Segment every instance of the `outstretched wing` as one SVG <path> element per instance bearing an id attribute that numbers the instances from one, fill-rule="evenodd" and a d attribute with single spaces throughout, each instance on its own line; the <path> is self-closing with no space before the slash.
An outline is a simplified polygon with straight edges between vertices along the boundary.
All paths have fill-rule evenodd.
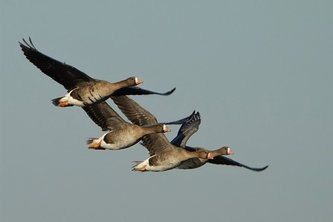
<path id="1" fill-rule="evenodd" d="M 29 37 L 29 44 L 24 38 L 23 40 L 24 44 L 20 42 L 19 43 L 22 50 L 27 59 L 43 72 L 43 73 L 47 75 L 57 82 L 64 86 L 68 90 L 75 88 L 76 85 L 82 82 L 94 81 L 94 79 L 89 76 L 81 71 L 72 66 L 66 64 L 58 61 L 38 51 L 33 44 Z"/>
<path id="2" fill-rule="evenodd" d="M 97 103 L 83 107 L 82 107 L 87 114 L 92 120 L 94 122 L 99 126 L 101 127 L 103 131 L 116 129 L 117 128 L 123 124 L 126 123 L 119 114 L 115 112 L 107 102 L 104 101 L 102 102 Z"/>
<path id="3" fill-rule="evenodd" d="M 177 88 L 173 88 L 172 90 L 162 93 L 149 90 L 143 89 L 142 88 L 135 86 L 131 86 L 133 87 L 127 87 L 119 89 L 112 94 L 114 96 L 131 95 L 147 95 L 154 94 L 158 95 L 167 96 L 173 93 L 176 89 Z"/>
<path id="4" fill-rule="evenodd" d="M 188 118 L 181 126 L 176 137 L 171 141 L 172 144 L 176 146 L 185 148 L 188 140 L 194 133 L 198 131 L 200 123 L 201 123 L 200 114 L 201 113 L 197 112 L 194 111 L 191 116 L 188 117 Z"/>
<path id="5" fill-rule="evenodd" d="M 213 158 L 215 159 L 209 160 L 208 161 L 208 162 L 214 164 L 218 164 L 234 166 L 244 167 L 245 168 L 253 171 L 257 171 L 257 172 L 265 170 L 268 166 L 268 165 L 265 166 L 260 168 L 256 168 L 250 167 L 241 163 L 238 162 L 226 157 L 222 156 L 217 156 Z"/>
<path id="6" fill-rule="evenodd" d="M 158 123 L 156 117 L 133 100 L 127 96 L 111 96 L 112 99 L 117 106 L 132 123 L 142 126 L 147 125 L 153 125 Z M 144 136 L 142 140 L 144 146 L 148 149 L 150 156 L 154 155 L 156 153 L 165 151 L 172 148 L 172 146 L 166 137 L 163 133 L 155 133 L 148 135 Z"/>

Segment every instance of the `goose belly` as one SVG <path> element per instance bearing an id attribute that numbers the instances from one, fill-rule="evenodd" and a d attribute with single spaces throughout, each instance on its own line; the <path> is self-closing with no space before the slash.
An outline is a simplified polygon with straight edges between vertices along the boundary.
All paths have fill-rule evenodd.
<path id="1" fill-rule="evenodd" d="M 165 171 L 175 168 L 175 166 L 173 165 L 159 165 L 155 166 L 149 165 L 147 167 L 146 165 L 146 170 L 149 171 L 158 172 Z"/>
<path id="2" fill-rule="evenodd" d="M 138 138 L 131 136 L 133 135 L 128 135 L 127 133 L 116 135 L 118 134 L 113 134 L 112 132 L 108 134 L 110 135 L 106 135 L 106 137 L 102 140 L 101 144 L 104 148 L 109 149 L 115 150 L 127 148 L 137 143 L 139 140 Z"/>
<path id="3" fill-rule="evenodd" d="M 174 168 L 178 166 L 180 163 L 179 161 L 175 161 L 168 159 L 170 160 L 162 160 L 158 161 L 154 164 L 149 163 L 149 164 L 146 168 L 147 170 L 152 171 L 158 172 L 159 171 L 166 171 Z"/>

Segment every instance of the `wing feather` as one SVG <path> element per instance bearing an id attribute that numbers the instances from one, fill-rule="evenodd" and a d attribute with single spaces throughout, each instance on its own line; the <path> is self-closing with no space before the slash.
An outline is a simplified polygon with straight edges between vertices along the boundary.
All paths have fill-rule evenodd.
<path id="1" fill-rule="evenodd" d="M 114 102 L 118 107 L 131 122 L 140 126 L 157 124 L 158 122 L 155 116 L 145 109 L 132 99 L 127 96 L 110 96 Z M 148 149 L 150 156 L 160 152 L 163 152 L 169 149 L 169 150 L 174 148 L 163 133 L 157 133 L 144 136 L 142 140 L 144 146 Z"/>
<path id="2" fill-rule="evenodd" d="M 199 126 L 201 122 L 200 113 L 198 112 L 193 112 L 191 116 L 190 115 L 181 126 L 177 134 L 177 135 L 171 142 L 173 145 L 185 148 L 186 146 L 186 144 L 190 137 L 199 130 Z"/>
<path id="3" fill-rule="evenodd" d="M 256 168 L 250 167 L 241 163 L 238 162 L 226 157 L 222 156 L 216 156 L 218 157 L 214 157 L 214 159 L 210 160 L 208 160 L 208 162 L 214 164 L 218 164 L 234 166 L 244 167 L 245 168 L 253 171 L 257 171 L 257 172 L 265 170 L 268 166 L 268 165 L 265 166 L 260 168 Z"/>
<path id="4" fill-rule="evenodd" d="M 23 38 L 23 43 L 19 42 L 21 48 L 23 52 L 27 59 L 43 72 L 43 73 L 47 75 L 57 82 L 64 86 L 68 90 L 75 88 L 76 85 L 82 82 L 94 81 L 94 79 L 89 76 L 81 71 L 72 66 L 66 64 L 58 61 L 38 51 L 33 44 L 29 37 L 29 43 Z"/>
<path id="5" fill-rule="evenodd" d="M 111 130 L 119 128 L 124 124 L 128 124 L 127 123 L 115 110 L 106 102 L 104 101 L 102 102 L 90 105 L 83 107 L 84 110 L 87 114 L 92 120 L 94 122 L 104 130 Z"/>

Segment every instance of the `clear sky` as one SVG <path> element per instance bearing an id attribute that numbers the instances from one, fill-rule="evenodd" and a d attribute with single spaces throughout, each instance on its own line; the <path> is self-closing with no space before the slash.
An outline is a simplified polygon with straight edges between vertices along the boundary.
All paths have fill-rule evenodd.
<path id="1" fill-rule="evenodd" d="M 273 222 L 288 221 L 332 221 L 333 191 L 332 157 L 333 113 L 333 6 L 332 1 L 258 1 L 92 1 L 34 1 L 0 0 L 1 39 L 0 43 L 1 83 L 0 219 L 7 222 L 22 221 L 47 222 L 72 221 L 88 222 L 93 221 L 229 221 Z M 258 173 L 237 167 L 207 165 L 194 170 L 176 170 L 160 173 L 139 173 L 131 171 L 131 161 L 147 159 L 148 152 L 140 145 L 121 151 L 89 151 L 85 143 L 86 138 L 100 136 L 102 132 L 79 107 L 59 108 L 51 105 L 51 99 L 64 95 L 65 89 L 43 74 L 24 57 L 17 42 L 30 36 L 39 51 L 74 66 L 95 78 L 116 81 L 136 75 L 145 81 L 142 87 L 153 90 L 164 91 L 177 86 L 175 93 L 169 97 L 147 96 L 133 98 L 157 116 L 160 121 L 174 120 L 188 115 L 195 109 L 201 113 L 202 121 L 200 129 L 189 141 L 189 145 L 205 147 L 211 149 L 226 145 L 234 149 L 233 159 L 254 167 L 271 165 L 266 171 Z M 167 138 L 173 138 L 179 128 L 173 127 Z"/>

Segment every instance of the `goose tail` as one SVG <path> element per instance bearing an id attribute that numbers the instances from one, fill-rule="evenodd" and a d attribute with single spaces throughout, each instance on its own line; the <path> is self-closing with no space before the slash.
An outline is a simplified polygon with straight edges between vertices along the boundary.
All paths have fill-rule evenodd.
<path id="1" fill-rule="evenodd" d="M 140 171 L 142 172 L 146 171 L 146 167 L 147 165 L 146 161 L 132 161 L 133 165 L 132 167 L 132 171 Z"/>
<path id="2" fill-rule="evenodd" d="M 69 101 L 64 97 L 57 97 L 59 98 L 52 99 L 52 104 L 59 107 L 64 107 L 73 106 L 73 105 L 69 103 Z"/>
<path id="3" fill-rule="evenodd" d="M 101 139 L 97 138 L 90 138 L 86 141 L 89 149 L 96 149 L 98 150 L 105 149 L 101 147 Z"/>

